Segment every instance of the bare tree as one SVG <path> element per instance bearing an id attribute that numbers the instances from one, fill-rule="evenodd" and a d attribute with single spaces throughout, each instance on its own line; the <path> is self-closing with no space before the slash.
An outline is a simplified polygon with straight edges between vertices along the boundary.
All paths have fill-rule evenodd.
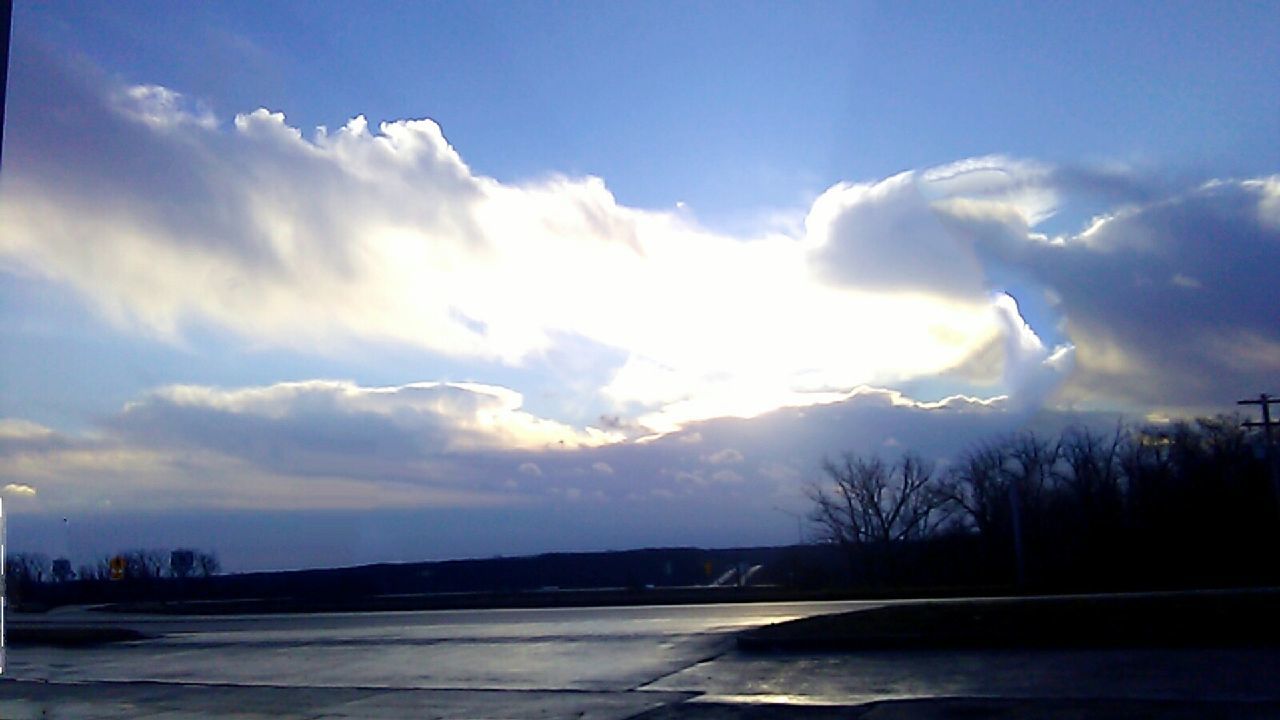
<path id="1" fill-rule="evenodd" d="M 68 558 L 62 557 L 53 559 L 50 574 L 53 581 L 60 583 L 68 582 L 77 577 Z"/>
<path id="2" fill-rule="evenodd" d="M 942 484 L 942 492 L 953 505 L 980 535 L 990 538 L 1002 535 L 1008 532 L 1010 521 L 1009 487 L 1004 470 L 1005 458 L 1005 449 L 1000 443 L 983 443 L 966 450 L 951 468 Z"/>
<path id="3" fill-rule="evenodd" d="M 154 579 L 163 577 L 168 561 L 167 554 L 160 550 L 146 549 L 138 549 L 120 554 L 126 559 L 126 576 L 131 579 Z"/>
<path id="4" fill-rule="evenodd" d="M 1059 460 L 1062 456 L 1061 443 L 1042 439 L 1029 431 L 974 447 L 962 455 L 943 483 L 944 492 L 950 503 L 962 513 L 985 540 L 991 551 L 1008 542 L 1012 544 L 1017 573 L 1020 583 L 1026 576 L 1026 529 L 1044 526 L 1050 515 L 1048 508 L 1055 489 Z"/>
<path id="5" fill-rule="evenodd" d="M 82 580 L 96 580 L 94 581 L 107 580 L 110 578 L 109 557 L 104 557 L 90 564 L 81 564 L 76 575 Z"/>
<path id="6" fill-rule="evenodd" d="M 1057 465 L 1061 456 L 1061 443 L 1044 439 L 1029 431 L 1014 436 L 1008 440 L 1004 470 L 1012 488 L 1020 499 L 1022 512 L 1035 512 L 1044 508 L 1046 495 L 1053 489 Z"/>
<path id="7" fill-rule="evenodd" d="M 943 487 L 948 498 L 966 516 L 976 530 L 983 535 L 997 535 L 1007 532 L 1014 519 L 1010 514 L 1015 507 L 1022 513 L 1034 513 L 1042 509 L 1047 495 L 1054 487 L 1057 476 L 1057 467 L 1062 456 L 1061 443 L 1048 441 L 1028 432 L 975 446 L 963 453 L 957 463 L 952 466 Z"/>
<path id="8" fill-rule="evenodd" d="M 180 579 L 188 577 L 195 569 L 195 559 L 196 553 L 193 549 L 179 548 L 170 552 L 169 571 L 171 576 Z"/>
<path id="9" fill-rule="evenodd" d="M 221 571 L 220 563 L 216 555 L 210 552 L 197 552 L 194 559 L 195 565 L 195 574 L 201 577 L 210 577 L 217 574 Z"/>
<path id="10" fill-rule="evenodd" d="M 1064 433 L 1059 446 L 1064 467 L 1060 473 L 1060 483 L 1070 492 L 1082 516 L 1078 519 L 1087 525 L 1116 522 L 1121 511 L 1124 492 L 1123 454 L 1128 434 L 1122 425 L 1118 425 L 1111 435 L 1096 434 L 1085 428 L 1075 428 Z"/>
<path id="11" fill-rule="evenodd" d="M 1258 440 L 1237 417 L 1225 416 L 1100 431 L 1080 426 L 1046 438 L 1030 433 L 1014 434 L 972 446 L 949 463 L 944 477 L 935 480 L 929 468 L 909 455 L 900 463 L 849 455 L 824 465 L 827 479 L 809 488 L 814 510 L 810 516 L 822 539 L 846 548 L 852 568 L 863 562 L 869 568 L 890 558 L 880 550 L 897 540 L 928 535 L 941 522 L 953 522 L 979 536 L 977 543 L 958 538 L 955 547 L 979 548 L 975 570 L 986 581 L 1017 575 L 1019 582 L 1046 585 L 1176 583 L 1275 582 L 1276 565 L 1264 563 L 1262 548 L 1273 546 L 1280 524 L 1265 458 L 1255 451 Z M 909 557 L 903 552 L 893 558 L 896 563 Z"/>
<path id="12" fill-rule="evenodd" d="M 924 538 L 932 532 L 941 518 L 940 508 L 946 500 L 938 491 L 932 466 L 915 454 L 905 453 L 896 463 L 890 464 L 879 458 L 845 454 L 839 462 L 827 459 L 823 464 L 827 482 L 811 485 L 807 493 L 814 506 L 809 519 L 817 526 L 819 539 L 841 546 L 845 550 L 852 566 L 860 552 L 866 557 L 879 555 L 895 542 Z"/>
<path id="13" fill-rule="evenodd" d="M 36 553 L 16 553 L 5 556 L 5 570 L 6 582 L 15 586 L 45 582 L 50 576 L 50 563 L 46 556 Z"/>

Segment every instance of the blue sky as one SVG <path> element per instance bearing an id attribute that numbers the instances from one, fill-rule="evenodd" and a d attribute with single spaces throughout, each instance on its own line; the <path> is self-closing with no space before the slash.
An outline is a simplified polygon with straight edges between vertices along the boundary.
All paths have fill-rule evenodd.
<path id="1" fill-rule="evenodd" d="M 338 126 L 359 112 L 372 122 L 425 116 L 435 119 L 478 172 L 511 181 L 557 173 L 600 175 L 627 206 L 666 207 L 681 199 L 716 219 L 802 205 L 835 181 L 868 179 L 994 152 L 1066 163 L 1127 162 L 1187 173 L 1259 174 L 1273 171 L 1280 154 L 1273 141 L 1280 101 L 1267 85 L 1276 63 L 1276 10 L 1264 3 L 1132 3 L 1061 8 L 1041 4 L 976 6 L 947 3 L 402 3 L 357 11 L 347 3 L 211 3 L 176 11 L 170 2 L 115 4 L 18 3 L 15 29 L 81 53 L 128 81 L 163 85 L 204 100 L 222 115 L 262 106 L 283 112 L 296 127 Z"/>
<path id="2" fill-rule="evenodd" d="M 792 521 L 771 507 L 799 508 L 823 454 L 915 446 L 943 461 L 985 431 L 1224 411 L 1280 374 L 1280 339 L 1263 270 L 1276 264 L 1280 218 L 1280 12 L 1271 3 L 981 4 L 907 3 L 205 3 L 16 3 L 0 199 L 0 417 L 0 485 L 32 547 L 55 543 L 60 517 L 130 529 L 150 543 L 176 544 L 210 538 L 210 528 L 171 519 L 217 511 L 220 523 L 243 523 L 246 540 L 221 543 L 230 568 L 325 564 L 315 536 L 292 530 L 271 557 L 253 549 L 266 515 L 349 512 L 351 527 L 384 527 L 387 534 L 337 561 L 390 559 L 641 545 L 787 542 Z M 408 531 L 416 512 L 452 518 L 426 552 Z M 669 504 L 715 503 L 734 510 L 711 524 L 680 520 Z M 610 536 L 608 523 L 550 523 L 587 507 L 599 518 L 628 518 L 628 534 Z M 509 530 L 479 538 L 458 529 L 505 512 Z M 103 553 L 87 533 L 59 553 Z"/>

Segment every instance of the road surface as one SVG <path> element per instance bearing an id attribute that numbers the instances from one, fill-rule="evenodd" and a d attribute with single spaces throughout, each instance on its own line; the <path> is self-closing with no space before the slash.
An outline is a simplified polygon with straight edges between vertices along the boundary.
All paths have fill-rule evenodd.
<path id="1" fill-rule="evenodd" d="M 1280 651 L 1268 649 L 1180 650 L 905 652 L 770 655 L 741 653 L 732 648 L 734 631 L 800 617 L 885 604 L 846 602 L 648 607 L 541 609 L 199 618 L 110 617 L 106 619 L 145 631 L 155 639 L 84 649 L 10 648 L 0 692 L 0 718 L 273 718 L 523 718 L 746 717 L 763 710 L 774 717 L 785 703 L 793 714 L 823 718 L 823 707 L 860 705 L 888 717 L 926 717 L 920 701 L 962 697 L 961 702 L 1013 702 L 1054 698 L 1066 718 L 1079 709 L 1072 702 L 1109 702 L 1119 716 L 1133 713 L 1128 701 L 1169 701 L 1168 710 L 1193 708 L 1190 701 L 1232 702 L 1230 715 L 1266 717 L 1280 706 Z M 64 625 L 104 620 L 99 615 L 70 610 L 34 621 Z M 1017 717 L 998 706 L 990 715 L 971 711 L 966 717 Z"/>

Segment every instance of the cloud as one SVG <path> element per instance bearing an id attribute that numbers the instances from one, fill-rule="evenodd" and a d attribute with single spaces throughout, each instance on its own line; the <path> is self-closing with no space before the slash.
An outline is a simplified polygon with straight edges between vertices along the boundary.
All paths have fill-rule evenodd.
<path id="1" fill-rule="evenodd" d="M 31 452 L 36 453 L 63 449 L 69 447 L 67 439 L 52 429 L 38 423 L 18 418 L 1 418 L 0 423 L 0 453 L 16 453 Z"/>
<path id="2" fill-rule="evenodd" d="M 743 477 L 735 471 L 724 469 L 713 472 L 709 477 L 713 482 L 726 483 L 739 483 L 743 482 Z"/>
<path id="3" fill-rule="evenodd" d="M 934 373 L 960 361 L 999 334 L 999 323 L 971 252 L 948 244 L 911 177 L 832 189 L 815 203 L 801 238 L 774 232 L 735 237 L 709 232 L 684 214 L 623 207 L 599 178 L 550 177 L 513 185 L 475 174 L 433 121 L 418 118 L 371 126 L 359 116 L 340 127 L 306 132 L 291 126 L 283 114 L 261 109 L 222 119 L 168 87 L 123 84 L 93 68 L 67 63 L 24 42 L 14 56 L 3 194 L 0 198 L 1 254 L 7 264 L 72 288 L 118 326 L 182 343 L 191 327 L 213 325 L 254 344 L 328 353 L 368 340 L 396 342 L 452 358 L 519 364 L 549 353 L 563 335 L 627 358 L 601 393 L 620 408 L 638 412 L 650 430 L 668 431 L 690 421 L 727 414 L 750 416 L 782 406 L 818 403 L 862 383 L 885 383 Z M 876 254 L 902 239 L 885 235 L 927 224 L 932 234 L 910 249 Z"/>
<path id="4" fill-rule="evenodd" d="M 604 445 L 622 436 L 591 428 L 576 428 L 525 412 L 520 395 L 504 388 L 471 384 L 423 383 L 389 387 L 365 387 L 346 381 L 314 380 L 229 389 L 187 385 L 161 387 L 138 398 L 82 436 L 67 435 L 14 419 L 0 424 L 0 478 L 40 487 L 42 500 L 49 508 L 305 507 L 468 507 L 519 502 L 521 496 L 505 484 L 512 467 L 538 478 L 542 458 Z"/>
<path id="5" fill-rule="evenodd" d="M 10 483 L 0 488 L 0 492 L 8 495 L 24 497 L 33 497 L 37 495 L 37 489 L 29 485 L 17 483 Z"/>
<path id="6" fill-rule="evenodd" d="M 761 476 L 780 483 L 794 483 L 799 477 L 799 473 L 797 469 L 788 465 L 776 462 L 770 462 L 758 467 L 757 472 Z"/>
<path id="7" fill-rule="evenodd" d="M 710 455 L 705 458 L 706 462 L 714 465 L 719 464 L 727 464 L 740 463 L 744 459 L 742 453 L 735 449 L 731 448 L 725 448 Z"/>
<path id="8" fill-rule="evenodd" d="M 806 221 L 806 240 L 813 246 L 809 258 L 819 277 L 830 282 L 859 289 L 953 295 L 970 300 L 980 299 L 985 292 L 983 270 L 972 250 L 961 246 L 931 212 L 929 201 L 918 186 L 918 174 L 905 172 L 880 182 L 861 184 L 840 183 L 829 189 L 815 201 Z"/>
<path id="9" fill-rule="evenodd" d="M 1211 412 L 1268 385 L 1280 370 L 1280 325 L 1275 324 L 1271 271 L 1280 261 L 1280 227 L 1268 220 L 1280 193 L 1275 177 L 1256 180 L 1213 181 L 1184 192 L 1124 206 L 1096 217 L 1079 233 L 1049 238 L 1031 233 L 1024 227 L 971 209 L 942 208 L 948 224 L 1002 263 L 1019 268 L 1050 292 L 1073 350 L 1053 361 L 1071 370 L 1060 399 L 1096 407 L 1162 408 L 1172 412 Z M 1027 345 L 1031 359 L 1042 353 Z"/>
<path id="10" fill-rule="evenodd" d="M 1000 294 L 995 301 L 1004 325 L 1003 384 L 1010 392 L 1012 397 L 1021 407 L 1033 409 L 1041 406 L 1066 379 L 1073 368 L 1075 347 L 1067 343 L 1052 349 L 1046 348 L 1044 344 L 1022 317 L 1015 299 L 1007 294 Z"/>
<path id="11" fill-rule="evenodd" d="M 1123 168 L 1063 167 L 999 156 L 973 158 L 876 180 L 837 183 L 815 198 L 800 227 L 735 236 L 706 230 L 687 213 L 637 209 L 619 204 L 602 178 L 552 176 L 511 184 L 475 173 L 431 119 L 400 120 L 372 127 L 360 115 L 339 127 L 305 132 L 266 108 L 223 119 L 173 88 L 121 82 L 82 62 L 67 62 L 23 40 L 14 53 L 0 216 L 0 255 L 6 267 L 72 288 L 117 325 L 182 343 L 193 326 L 227 330 L 251 344 L 330 354 L 369 340 L 402 344 L 450 359 L 518 365 L 553 356 L 570 337 L 577 351 L 610 359 L 603 384 L 586 389 L 629 436 L 669 433 L 713 417 L 754 417 L 782 408 L 834 403 L 859 386 L 897 387 L 941 377 L 950 392 L 999 397 L 1031 407 L 1047 402 L 1200 408 L 1263 385 L 1276 373 L 1279 344 L 1263 269 L 1275 266 L 1280 228 L 1280 182 L 1275 177 L 1214 181 L 1186 191 Z M 1054 326 L 1010 300 L 1019 284 L 1053 296 Z M 1069 207 L 1099 208 L 1094 220 L 1064 234 L 1044 230 Z"/>
<path id="12" fill-rule="evenodd" d="M 30 421 L 17 418 L 0 418 L 0 439 L 7 440 L 15 440 L 36 439 L 49 437 L 53 431 L 45 426 Z"/>
<path id="13" fill-rule="evenodd" d="M 117 110 L 133 119 L 160 130 L 186 125 L 190 125 L 209 130 L 216 128 L 218 122 L 210 110 L 206 107 L 198 105 L 192 108 L 183 95 L 164 87 L 155 85 L 137 85 L 119 89 L 113 99 Z"/>
<path id="14" fill-rule="evenodd" d="M 363 387 L 350 382 L 315 380 L 233 389 L 186 386 L 164 387 L 130 404 L 106 425 L 112 436 L 131 444 L 170 451 L 198 450 L 252 464 L 261 471 L 301 477 L 334 476 L 361 482 L 496 492 L 502 479 L 497 469 L 514 451 L 555 452 L 604 444 L 622 436 L 588 427 L 579 429 L 525 412 L 520 394 L 499 387 L 470 384 L 419 383 L 392 387 Z M 515 462 L 521 474 L 540 477 L 544 470 L 537 461 Z"/>
<path id="15" fill-rule="evenodd" d="M 233 416 L 248 425 L 271 425 L 316 417 L 349 418 L 348 426 L 330 427 L 287 428 L 302 447 L 330 447 L 347 443 L 361 444 L 376 434 L 380 442 L 409 443 L 432 451 L 447 452 L 480 448 L 545 448 L 563 446 L 597 445 L 623 437 L 618 434 L 589 427 L 579 430 L 562 423 L 538 417 L 522 409 L 524 397 L 509 388 L 480 384 L 427 382 L 387 387 L 363 387 L 347 381 L 313 380 L 244 388 L 226 389 L 188 385 L 167 386 L 153 391 L 139 401 L 129 403 L 113 424 L 116 429 L 136 436 L 175 437 L 184 442 L 215 442 L 200 433 L 200 428 L 173 421 L 189 416 L 202 417 L 212 415 Z"/>
<path id="16" fill-rule="evenodd" d="M 1031 415 L 998 401 L 962 397 L 922 403 L 891 390 L 861 388 L 827 405 L 775 410 L 752 419 L 724 418 L 694 422 L 690 427 L 643 443 L 563 425 L 528 414 L 510 391 L 492 387 L 421 384 L 370 388 L 347 382 L 313 380 L 238 388 L 171 386 L 147 392 L 80 436 L 53 431 L 0 441 L 0 481 L 40 489 L 34 501 L 46 512 L 109 512 L 190 509 L 327 509 L 452 508 L 462 513 L 497 507 L 520 508 L 551 507 L 576 486 L 584 498 L 603 503 L 623 502 L 627 496 L 695 498 L 727 507 L 753 502 L 722 495 L 718 487 L 731 487 L 751 498 L 797 499 L 802 483 L 815 472 L 822 457 L 846 451 L 880 452 L 889 437 L 925 454 L 953 452 L 966 441 L 1024 426 Z M 736 447 L 751 447 L 751 470 Z M 705 446 L 722 448 L 707 456 Z"/>
<path id="17" fill-rule="evenodd" d="M 492 555 L 517 547 L 529 553 L 662 545 L 735 546 L 794 542 L 794 522 L 772 508 L 805 506 L 804 486 L 821 475 L 821 460 L 847 452 L 895 454 L 906 447 L 943 462 L 972 442 L 1020 429 L 1051 433 L 1078 423 L 1113 429 L 1116 415 L 1020 410 L 1003 401 L 959 397 L 925 403 L 888 389 L 861 388 L 828 405 L 774 410 L 752 419 L 712 418 L 647 442 L 571 443 L 537 447 L 499 431 L 477 443 L 469 426 L 483 399 L 457 398 L 453 388 L 372 388 L 330 381 L 307 381 L 282 385 L 224 389 L 165 388 L 145 394 L 79 436 L 51 431 L 43 442 L 0 442 L 0 484 L 38 488 L 38 495 L 20 496 L 27 528 L 43 522 L 43 534 L 22 533 L 29 548 L 64 541 L 58 518 L 70 516 L 74 525 L 97 528 L 80 543 L 85 553 L 111 552 L 121 543 L 213 547 L 234 570 Z M 707 448 L 750 448 L 749 462 L 709 466 Z"/>

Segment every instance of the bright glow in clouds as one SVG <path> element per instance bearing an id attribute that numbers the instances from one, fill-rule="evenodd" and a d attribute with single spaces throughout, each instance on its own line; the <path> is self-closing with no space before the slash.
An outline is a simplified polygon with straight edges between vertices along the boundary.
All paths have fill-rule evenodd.
<path id="1" fill-rule="evenodd" d="M 1280 265 L 1280 186 L 1273 143 L 1276 103 L 1249 79 L 1276 75 L 1257 50 L 1275 35 L 1259 12 L 1246 24 L 1235 12 L 1171 16 L 1151 37 L 1187 34 L 1177 61 L 1129 42 L 1152 18 L 967 17 L 976 31 L 1032 40 L 997 57 L 939 68 L 919 57 L 964 58 L 970 35 L 912 17 L 746 17 L 731 28 L 710 14 L 676 33 L 642 22 L 629 42 L 609 21 L 564 43 L 530 27 L 561 28 L 562 11 L 497 18 L 425 10 L 440 39 L 471 27 L 474 43 L 385 44 L 384 18 L 315 13 L 316 26 L 299 34 L 291 11 L 174 13 L 157 24 L 127 7 L 95 10 L 57 3 L 25 3 L 15 15 L 0 192 L 0 333 L 8 344 L 0 379 L 0 495 L 26 518 L 45 517 L 46 539 L 26 548 L 51 553 L 66 533 L 60 518 L 103 518 L 85 552 L 143 546 L 147 523 L 169 524 L 153 540 L 167 547 L 216 545 L 230 567 L 307 564 L 673 544 L 748 545 L 795 540 L 793 521 L 772 508 L 799 510 L 825 455 L 917 451 L 943 465 L 968 443 L 1009 432 L 1131 419 L 1230 413 L 1236 399 L 1272 390 L 1280 365 L 1273 270 Z M 1009 62 L 1049 47 L 1084 48 L 1082 64 Z M 757 53 L 760 31 L 810 44 L 814 52 Z M 851 26 L 887 52 L 844 53 Z M 1156 78 L 1170 92 L 1132 93 L 1132 78 Z M 966 157 L 975 149 L 1004 147 L 1042 155 Z M 1066 124 L 1041 122 L 1062 107 L 1074 108 Z M 484 59 L 515 51 L 520 60 L 497 67 Z M 633 73 L 643 47 L 659 53 Z M 352 522 L 345 537 L 324 519 Z M 916 157 L 956 160 L 922 168 Z"/>
<path id="2" fill-rule="evenodd" d="M 977 256 L 934 220 L 926 194 L 960 196 L 973 190 L 958 180 L 968 168 L 900 175 L 876 184 L 834 187 L 815 202 L 801 236 L 730 237 L 702 229 L 683 215 L 621 207 L 600 179 L 558 177 L 512 186 L 472 173 L 435 124 L 427 119 L 384 123 L 372 133 L 363 118 L 306 137 L 280 114 L 261 110 L 237 116 L 228 129 L 169 89 L 154 86 L 98 87 L 102 80 L 67 74 L 57 108 L 23 107 L 13 120 L 13 140 L 52 151 L 15 158 L 6 168 L 0 251 L 11 262 L 75 287 L 118 323 L 177 340 L 191 321 L 213 322 L 257 343 L 327 351 L 363 339 L 393 340 L 448 356 L 520 364 L 549 350 L 561 334 L 580 337 L 628 357 L 602 393 L 653 431 L 669 431 L 690 421 L 726 415 L 749 417 L 775 408 L 832 401 L 855 386 L 898 382 L 951 369 L 1005 332 L 1008 308 L 991 301 Z M 1007 186 L 1043 172 L 993 158 L 982 162 L 978 196 L 988 198 L 993 173 Z M 97 139 L 88 161 L 71 150 L 86 132 Z M 105 176 L 121 165 L 132 169 L 125 177 Z"/>
<path id="3" fill-rule="evenodd" d="M 163 87 L 120 85 L 83 68 L 69 69 L 37 54 L 21 56 L 13 78 L 10 146 L 0 198 L 0 253 L 8 267 L 74 288 L 118 325 L 181 342 L 188 326 L 210 323 L 257 345 L 333 354 L 368 340 L 390 342 L 466 362 L 529 366 L 572 347 L 583 363 L 601 365 L 581 404 L 608 409 L 631 438 L 667 433 L 713 417 L 755 417 L 775 409 L 841 402 L 854 388 L 933 380 L 932 394 L 1008 396 L 1011 407 L 1033 408 L 1054 397 L 1098 405 L 1150 404 L 1171 385 L 1189 389 L 1183 408 L 1232 392 L 1200 380 L 1224 369 L 1250 378 L 1268 371 L 1275 324 L 1231 308 L 1266 307 L 1267 302 L 1239 302 L 1257 283 L 1241 281 L 1275 255 L 1277 180 L 1214 180 L 1173 198 L 1121 168 L 1094 172 L 996 156 L 901 173 L 879 181 L 835 184 L 815 198 L 796 229 L 735 237 L 699 226 L 690 214 L 621 206 L 601 179 L 555 176 L 514 184 L 475 174 L 431 120 L 390 121 L 372 131 L 363 117 L 306 135 L 279 114 L 259 109 L 220 124 L 208 110 Z M 455 390 L 477 405 L 467 442 L 598 445 L 624 436 L 520 414 L 520 396 L 500 388 L 422 385 L 395 390 L 429 395 L 436 404 Z M 1053 298 L 1035 322 L 1052 323 L 1061 343 L 1049 348 L 1002 283 L 1010 276 L 1025 290 Z M 1098 218 L 1079 233 L 1052 237 L 1036 228 L 1073 201 L 1093 205 Z M 255 398 L 227 390 L 213 401 L 249 408 Z M 378 391 L 360 390 L 360 402 L 376 406 Z M 198 390 L 168 389 L 168 401 Z"/>

